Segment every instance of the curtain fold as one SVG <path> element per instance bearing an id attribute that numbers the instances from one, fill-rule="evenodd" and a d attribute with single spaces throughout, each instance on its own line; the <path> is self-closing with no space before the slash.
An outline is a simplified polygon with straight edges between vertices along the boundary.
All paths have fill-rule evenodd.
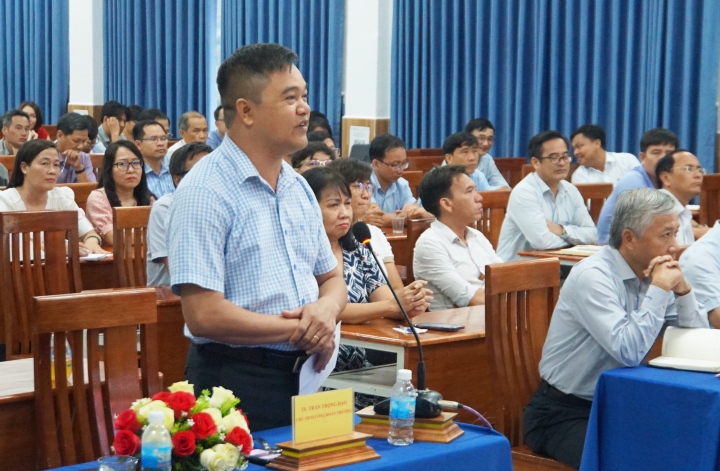
<path id="1" fill-rule="evenodd" d="M 0 84 L 0 113 L 16 107 L 23 101 L 29 100 L 37 102 L 43 113 L 43 119 L 46 124 L 56 123 L 60 115 L 66 112 L 69 95 L 69 58 L 67 48 L 69 42 L 68 15 L 68 0 L 3 0 L 0 4 L 0 27 L 3 31 L 4 39 L 0 45 L 0 68 L 3 72 Z"/>
<path id="2" fill-rule="evenodd" d="M 195 110 L 205 114 L 208 107 L 207 101 L 209 84 L 206 66 L 212 51 L 208 51 L 208 35 L 216 33 L 207 29 L 208 17 L 215 14 L 215 1 L 185 0 L 181 2 L 169 0 L 104 0 L 103 20 L 104 50 L 104 92 L 106 100 L 116 100 L 126 105 L 137 104 L 145 108 L 158 108 L 166 112 L 171 121 L 171 132 L 178 137 L 177 121 L 180 115 L 186 111 Z M 212 116 L 208 116 L 208 122 L 212 122 Z"/>
<path id="3" fill-rule="evenodd" d="M 641 133 L 659 125 L 676 131 L 683 147 L 692 150 L 707 169 L 715 169 L 716 100 L 720 43 L 720 2 L 713 0 L 496 0 L 447 2 L 440 0 L 395 0 L 392 64 L 391 131 L 405 140 L 408 147 L 439 147 L 448 135 L 462 129 L 468 120 L 482 115 L 492 120 L 497 130 L 493 156 L 526 156 L 529 137 L 544 129 L 556 129 L 568 135 L 581 124 L 596 123 L 606 128 L 608 150 L 638 153 Z"/>
<path id="4" fill-rule="evenodd" d="M 308 84 L 308 97 L 311 108 L 326 114 L 331 124 L 336 141 L 341 136 L 340 123 L 342 115 L 342 73 L 344 34 L 344 2 L 337 0 L 268 0 L 261 2 L 242 0 L 223 0 L 221 13 L 222 35 L 221 62 L 242 45 L 260 42 L 275 42 L 290 48 L 299 55 L 298 67 Z"/>

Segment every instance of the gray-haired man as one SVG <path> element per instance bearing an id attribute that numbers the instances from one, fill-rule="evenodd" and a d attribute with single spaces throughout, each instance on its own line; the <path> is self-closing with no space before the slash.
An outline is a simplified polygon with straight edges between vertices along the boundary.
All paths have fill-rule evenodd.
<path id="1" fill-rule="evenodd" d="M 564 284 L 550 324 L 539 367 L 542 382 L 524 411 L 524 428 L 526 444 L 535 452 L 550 456 L 571 466 L 579 467 L 594 392 L 598 378 L 603 371 L 613 368 L 638 365 L 647 354 L 665 324 L 687 327 L 708 327 L 707 313 L 697 301 L 674 256 L 678 246 L 675 236 L 679 225 L 675 202 L 669 194 L 651 189 L 637 189 L 623 193 L 617 200 L 611 225 L 609 245 L 575 266 Z"/>
<path id="2" fill-rule="evenodd" d="M 200 113 L 196 111 L 189 111 L 181 115 L 178 122 L 181 140 L 176 143 L 169 148 L 165 157 L 165 165 L 169 166 L 171 157 L 175 151 L 187 144 L 195 142 L 205 143 L 208 136 L 208 124 L 206 118 Z"/>

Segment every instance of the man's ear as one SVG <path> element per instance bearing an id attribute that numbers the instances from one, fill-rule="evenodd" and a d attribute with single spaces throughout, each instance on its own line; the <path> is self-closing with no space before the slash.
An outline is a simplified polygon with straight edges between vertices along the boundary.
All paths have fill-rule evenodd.
<path id="1" fill-rule="evenodd" d="M 533 166 L 533 167 L 536 171 L 539 167 L 541 163 L 540 159 L 539 159 L 536 157 L 531 157 L 531 159 L 530 161 Z"/>
<path id="2" fill-rule="evenodd" d="M 236 115 L 235 120 L 240 120 L 244 125 L 249 127 L 254 124 L 254 109 L 257 105 L 251 101 L 244 98 L 240 98 L 236 100 L 235 105 Z"/>
<path id="3" fill-rule="evenodd" d="M 636 244 L 638 240 L 637 236 L 636 236 L 632 230 L 627 228 L 622 231 L 621 235 L 622 245 L 628 249 L 632 249 Z"/>
<path id="4" fill-rule="evenodd" d="M 438 202 L 441 212 L 441 214 L 445 214 L 452 213 L 452 208 L 453 206 L 452 199 L 448 197 L 442 197 Z"/>

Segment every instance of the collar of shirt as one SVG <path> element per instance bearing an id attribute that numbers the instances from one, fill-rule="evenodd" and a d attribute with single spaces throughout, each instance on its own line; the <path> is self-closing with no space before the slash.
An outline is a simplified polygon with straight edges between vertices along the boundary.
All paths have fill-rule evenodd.
<path id="1" fill-rule="evenodd" d="M 551 190 L 544 180 L 537 175 L 537 172 L 532 172 L 530 175 L 535 183 L 535 184 L 542 194 L 548 194 L 555 199 L 559 198 L 566 191 L 563 185 L 564 179 L 559 182 L 557 195 L 553 196 Z"/>
<path id="2" fill-rule="evenodd" d="M 675 202 L 675 207 L 678 213 L 679 217 L 683 218 L 689 215 L 692 217 L 692 215 L 685 205 L 682 204 L 671 192 L 664 188 L 659 191 L 661 191 L 667 194 L 672 197 Z"/>
<path id="3" fill-rule="evenodd" d="M 624 258 L 617 249 L 610 246 L 605 246 L 602 250 L 607 251 L 612 259 L 617 270 L 617 274 L 618 278 L 624 281 L 633 279 L 637 280 L 637 277 L 632 269 Z"/>
<path id="4" fill-rule="evenodd" d="M 161 162 L 161 166 L 160 171 L 159 173 L 155 173 L 155 172 L 146 162 L 144 166 L 144 167 L 146 175 L 150 175 L 151 174 L 160 176 L 161 175 L 165 173 L 169 173 L 169 169 L 168 168 L 164 163 L 165 162 Z"/>
<path id="5" fill-rule="evenodd" d="M 393 182 L 388 186 L 387 190 L 382 190 L 382 189 L 375 173 L 373 172 L 371 175 L 370 180 L 373 185 L 375 185 L 376 190 L 374 192 L 379 193 L 384 196 L 388 196 L 393 193 L 397 186 L 397 181 Z"/>
<path id="6" fill-rule="evenodd" d="M 457 235 L 451 228 L 440 221 L 436 220 L 430 225 L 433 227 L 444 237 L 451 243 L 460 243 L 465 246 L 468 244 L 463 243 Z M 474 229 L 467 227 L 465 231 L 465 236 L 466 240 L 475 237 Z"/>

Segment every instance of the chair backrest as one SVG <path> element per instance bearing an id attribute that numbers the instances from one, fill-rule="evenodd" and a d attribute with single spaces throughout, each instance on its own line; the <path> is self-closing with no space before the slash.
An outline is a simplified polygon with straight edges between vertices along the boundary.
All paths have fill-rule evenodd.
<path id="1" fill-rule="evenodd" d="M 417 148 L 415 149 L 407 149 L 406 153 L 407 157 L 426 156 L 444 156 L 442 148 Z"/>
<path id="2" fill-rule="evenodd" d="M 94 182 L 88 182 L 84 183 L 66 183 L 58 184 L 55 186 L 68 187 L 73 190 L 75 203 L 84 211 L 86 211 L 87 200 L 91 192 L 96 189 L 98 184 Z"/>
<path id="3" fill-rule="evenodd" d="M 508 438 L 512 446 L 523 445 L 522 419 L 523 409 L 540 383 L 538 367 L 553 310 L 558 299 L 560 280 L 560 264 L 557 258 L 547 259 L 514 262 L 487 265 L 485 271 L 485 313 L 486 337 L 493 359 L 495 396 L 498 400 L 497 429 Z"/>
<path id="4" fill-rule="evenodd" d="M 15 156 L 13 155 L 4 155 L 0 156 L 0 164 L 2 164 L 7 169 L 8 173 L 8 177 L 9 179 L 12 175 L 13 169 L 14 168 Z"/>
<path id="5" fill-rule="evenodd" d="M 494 161 L 498 170 L 509 184 L 511 187 L 515 187 L 522 179 L 524 177 L 523 172 L 523 165 L 527 164 L 527 159 L 524 157 L 505 157 L 499 158 L 495 157 Z"/>
<path id="6" fill-rule="evenodd" d="M 100 172 L 101 174 L 103 164 L 104 154 L 89 154 L 93 168 L 95 174 L 97 179 L 99 180 Z"/>
<path id="7" fill-rule="evenodd" d="M 132 402 L 160 391 L 161 387 L 158 371 L 156 294 L 154 288 L 93 291 L 77 294 L 35 297 L 33 304 L 33 321 L 35 405 L 42 470 L 91 461 L 100 456 L 109 454 L 113 438 L 113 418 L 130 407 Z M 137 326 L 141 327 L 140 372 L 138 368 Z M 66 344 L 72 353 L 72 367 L 67 368 L 66 359 Z M 71 368 L 72 386 L 68 384 L 67 369 Z"/>
<path id="8" fill-rule="evenodd" d="M 532 164 L 523 164 L 521 174 L 521 179 L 523 179 L 529 174 L 534 172 L 535 170 Z"/>
<path id="9" fill-rule="evenodd" d="M 414 197 L 417 198 L 417 190 L 420 182 L 424 174 L 422 171 L 416 170 L 405 170 L 402 175 L 408 182 L 411 190 Z"/>
<path id="10" fill-rule="evenodd" d="M 364 162 L 370 163 L 369 152 L 370 144 L 353 144 L 350 149 L 349 158 L 360 160 Z"/>
<path id="11" fill-rule="evenodd" d="M 444 160 L 444 156 L 430 156 L 424 155 L 422 156 L 408 157 L 409 165 L 407 170 L 418 170 L 426 173 L 430 170 L 437 165 L 442 165 Z"/>
<path id="12" fill-rule="evenodd" d="M 82 291 L 79 263 L 78 216 L 76 211 L 19 211 L 17 212 L 0 212 L 0 227 L 2 231 L 2 243 L 0 247 L 0 308 L 3 318 L 0 328 L 2 335 L 0 339 L 6 346 L 6 359 L 29 357 L 31 353 L 30 307 L 34 296 L 56 294 L 72 293 Z"/>
<path id="13" fill-rule="evenodd" d="M 116 287 L 133 287 L 146 285 L 146 262 L 147 240 L 147 229 L 151 206 L 139 206 L 135 207 L 113 207 L 113 250 L 115 273 Z"/>
<path id="14" fill-rule="evenodd" d="M 720 218 L 720 172 L 713 174 L 704 175 L 700 196 L 699 223 L 711 226 Z"/>
<path id="15" fill-rule="evenodd" d="M 597 224 L 604 203 L 613 191 L 613 185 L 610 183 L 580 183 L 575 185 L 578 189 L 587 207 L 591 217 L 594 223 Z"/>
<path id="16" fill-rule="evenodd" d="M 407 258 L 404 264 L 406 267 L 406 276 L 405 285 L 414 281 L 413 260 L 414 247 L 415 247 L 417 240 L 426 229 L 430 227 L 431 223 L 435 221 L 435 218 L 424 218 L 422 219 L 415 219 L 407 221 L 407 251 L 406 249 Z"/>
<path id="17" fill-rule="evenodd" d="M 483 218 L 477 223 L 478 229 L 490 242 L 495 250 L 497 248 L 500 232 L 505 216 L 511 191 L 481 191 L 483 210 Z"/>
<path id="18" fill-rule="evenodd" d="M 57 138 L 57 125 L 48 124 L 44 124 L 43 123 L 42 128 L 46 130 L 51 140 L 56 140 Z"/>

